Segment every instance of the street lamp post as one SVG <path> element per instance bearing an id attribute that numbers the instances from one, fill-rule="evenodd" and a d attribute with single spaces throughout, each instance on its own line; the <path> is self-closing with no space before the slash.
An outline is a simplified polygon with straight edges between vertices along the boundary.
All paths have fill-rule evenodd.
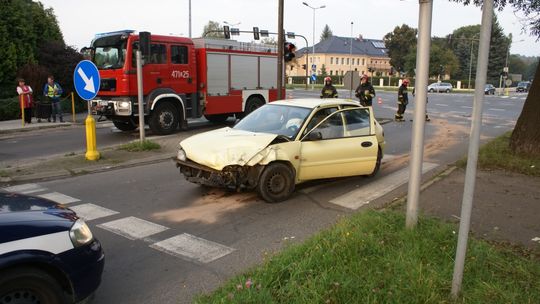
<path id="1" fill-rule="evenodd" d="M 313 38 L 312 55 L 313 53 L 312 60 L 312 64 L 314 63 L 315 45 L 315 12 L 317 9 L 321 9 L 326 7 L 327 6 L 323 5 L 319 7 L 313 7 L 308 4 L 309 3 L 303 2 L 303 6 L 304 5 L 312 9 L 313 11 Z M 312 89 L 314 89 L 314 82 L 312 82 Z"/>
<path id="2" fill-rule="evenodd" d="M 353 59 L 352 54 L 353 33 L 353 23 L 351 20 L 351 29 L 350 48 L 350 59 L 349 63 L 350 63 L 349 67 L 351 79 L 350 82 L 350 94 L 349 98 L 352 99 L 353 81 L 353 80 L 352 63 Z"/>

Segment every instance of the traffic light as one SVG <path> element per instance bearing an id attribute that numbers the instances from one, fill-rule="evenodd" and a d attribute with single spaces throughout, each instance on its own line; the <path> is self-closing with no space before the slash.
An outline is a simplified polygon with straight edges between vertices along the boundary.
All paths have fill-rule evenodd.
<path id="1" fill-rule="evenodd" d="M 231 35 L 229 26 L 223 26 L 224 36 L 225 39 L 230 39 L 230 37 Z"/>
<path id="2" fill-rule="evenodd" d="M 254 40 L 259 40 L 260 38 L 259 32 L 259 28 L 257 27 L 253 27 Z"/>
<path id="3" fill-rule="evenodd" d="M 295 54 L 296 46 L 293 44 L 289 42 L 285 42 L 284 45 L 284 58 L 285 62 L 288 62 L 294 59 L 295 58 Z"/>

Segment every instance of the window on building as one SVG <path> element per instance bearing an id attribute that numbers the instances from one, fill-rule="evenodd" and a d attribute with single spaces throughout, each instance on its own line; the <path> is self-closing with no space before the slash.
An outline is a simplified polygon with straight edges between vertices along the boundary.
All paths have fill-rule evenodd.
<path id="1" fill-rule="evenodd" d="M 344 58 L 341 58 L 341 63 L 343 66 L 344 62 Z"/>
<path id="2" fill-rule="evenodd" d="M 333 57 L 330 57 L 330 64 L 333 64 Z"/>
<path id="3" fill-rule="evenodd" d="M 365 60 L 366 59 L 362 58 L 362 65 L 365 65 Z M 363 73 L 363 72 L 362 71 L 362 73 Z"/>
<path id="4" fill-rule="evenodd" d="M 344 75 L 344 71 L 342 69 L 341 73 L 342 77 Z"/>
<path id="5" fill-rule="evenodd" d="M 346 64 L 349 65 L 349 58 L 346 59 Z"/>
<path id="6" fill-rule="evenodd" d="M 329 75 L 333 75 L 333 71 L 331 69 L 329 72 Z"/>

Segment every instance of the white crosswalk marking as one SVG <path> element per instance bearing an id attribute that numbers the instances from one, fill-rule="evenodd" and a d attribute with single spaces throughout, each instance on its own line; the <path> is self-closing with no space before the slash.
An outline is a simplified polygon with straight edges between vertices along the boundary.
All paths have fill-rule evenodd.
<path id="1" fill-rule="evenodd" d="M 407 182 L 409 174 L 409 166 L 368 184 L 360 187 L 350 192 L 331 200 L 330 203 L 336 204 L 347 208 L 355 210 L 375 199 L 399 187 Z M 437 164 L 424 162 L 423 164 L 422 173 L 424 173 L 438 166 Z"/>
<path id="2" fill-rule="evenodd" d="M 79 199 L 68 196 L 61 193 L 56 192 L 52 192 L 52 193 L 43 194 L 37 196 L 54 201 L 60 204 L 67 204 L 80 201 Z"/>
<path id="3" fill-rule="evenodd" d="M 141 239 L 149 236 L 155 234 L 162 232 L 168 229 L 167 227 L 144 220 L 135 217 L 131 217 L 124 218 L 109 222 L 97 225 L 96 226 L 101 228 L 120 235 L 132 240 Z"/>
<path id="4" fill-rule="evenodd" d="M 31 184 L 23 184 L 4 188 L 4 190 L 11 192 L 21 193 L 24 194 L 28 194 L 43 191 L 47 190 L 46 189 L 37 184 L 29 183 Z"/>
<path id="5" fill-rule="evenodd" d="M 113 215 L 118 213 L 118 212 L 94 204 L 88 203 L 84 204 L 75 206 L 70 206 L 70 210 L 71 209 L 76 212 L 78 216 L 82 218 L 86 221 L 90 221 L 96 219 Z"/>
<path id="6" fill-rule="evenodd" d="M 234 249 L 211 241 L 207 240 L 185 233 L 153 244 L 150 247 L 163 252 L 185 259 L 202 263 L 208 263 L 227 255 L 234 251 Z"/>

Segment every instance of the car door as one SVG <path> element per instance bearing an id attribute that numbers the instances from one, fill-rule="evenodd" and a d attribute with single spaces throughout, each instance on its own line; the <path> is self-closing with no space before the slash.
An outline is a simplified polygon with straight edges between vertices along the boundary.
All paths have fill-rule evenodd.
<path id="1" fill-rule="evenodd" d="M 321 122 L 302 139 L 298 180 L 305 180 L 370 174 L 373 170 L 377 159 L 378 143 L 375 134 L 375 125 L 373 116 L 370 108 L 351 108 L 334 112 Z"/>

